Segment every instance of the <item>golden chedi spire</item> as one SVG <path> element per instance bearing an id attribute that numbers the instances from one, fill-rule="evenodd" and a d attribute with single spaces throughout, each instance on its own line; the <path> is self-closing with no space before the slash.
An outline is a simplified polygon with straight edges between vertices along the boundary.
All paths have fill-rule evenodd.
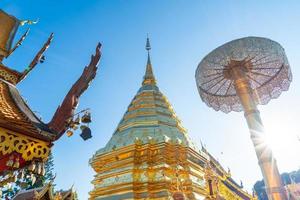
<path id="1" fill-rule="evenodd" d="M 162 141 L 168 138 L 172 140 L 177 140 L 188 146 L 194 146 L 185 133 L 186 132 L 171 105 L 167 99 L 159 89 L 159 88 L 156 84 L 155 76 L 154 75 L 150 58 L 150 45 L 149 38 L 147 38 L 146 49 L 148 52 L 147 62 L 144 76 L 143 78 L 142 85 L 128 107 L 123 117 L 117 127 L 109 143 L 100 151 L 108 151 L 125 146 L 129 144 L 134 144 L 136 137 L 146 142 L 149 137 L 154 138 L 159 141 Z M 163 131 L 165 130 L 172 130 L 170 131 Z M 130 137 L 123 137 L 126 135 Z"/>
<path id="2" fill-rule="evenodd" d="M 91 165 L 97 174 L 92 182 L 94 188 L 90 193 L 90 200 L 110 200 L 114 199 L 123 200 L 142 200 L 146 199 L 157 200 L 163 200 L 184 198 L 186 200 L 193 200 L 204 199 L 209 194 L 208 185 L 205 179 L 205 167 L 209 161 L 209 155 L 198 149 L 189 138 L 186 131 L 182 126 L 181 123 L 167 99 L 158 88 L 154 75 L 150 58 L 150 45 L 149 38 L 147 38 L 146 48 L 148 55 L 145 74 L 143 78 L 142 85 L 128 107 L 125 113 L 111 138 L 106 145 L 106 146 L 98 150 L 90 160 Z M 246 194 L 242 197 L 234 192 L 232 192 L 233 198 L 224 198 L 227 200 L 251 200 Z M 237 186 L 224 185 L 223 189 L 225 194 L 232 191 L 228 188 Z M 220 172 L 220 177 L 224 175 Z"/>
<path id="3" fill-rule="evenodd" d="M 144 76 L 143 85 L 156 85 L 156 81 L 154 76 L 151 62 L 150 53 L 151 47 L 149 37 L 147 37 L 146 48 L 146 49 L 148 53 L 147 63 L 146 68 L 146 72 Z"/>
<path id="4" fill-rule="evenodd" d="M 145 72 L 141 86 L 131 102 L 111 138 L 104 148 L 99 149 L 91 159 L 90 162 L 97 174 L 92 182 L 95 186 L 94 190 L 90 192 L 90 199 L 101 199 L 105 200 L 112 199 L 165 199 L 172 196 L 173 191 L 179 188 L 176 177 L 172 177 L 177 171 L 185 177 L 189 177 L 185 168 L 187 167 L 185 159 L 188 157 L 184 153 L 188 148 L 195 152 L 200 152 L 188 137 L 185 130 L 182 126 L 172 107 L 165 96 L 161 92 L 156 84 L 150 57 L 150 42 L 148 37 L 146 46 L 147 54 L 147 60 Z M 196 193 L 188 191 L 190 196 L 197 197 Z M 178 154 L 182 151 L 182 155 Z M 203 162 L 205 160 L 202 156 Z"/>

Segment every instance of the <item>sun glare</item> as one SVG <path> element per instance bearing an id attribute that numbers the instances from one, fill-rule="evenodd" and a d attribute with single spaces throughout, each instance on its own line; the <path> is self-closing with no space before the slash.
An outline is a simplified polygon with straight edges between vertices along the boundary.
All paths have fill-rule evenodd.
<path id="1" fill-rule="evenodd" d="M 300 154 L 300 139 L 299 141 L 300 133 L 299 129 L 293 121 L 281 119 L 280 121 L 274 120 L 270 120 L 266 121 L 265 125 L 266 137 L 266 142 L 272 150 L 277 161 L 280 169 L 285 171 L 290 170 L 294 170 L 300 167 L 300 160 L 298 159 Z"/>

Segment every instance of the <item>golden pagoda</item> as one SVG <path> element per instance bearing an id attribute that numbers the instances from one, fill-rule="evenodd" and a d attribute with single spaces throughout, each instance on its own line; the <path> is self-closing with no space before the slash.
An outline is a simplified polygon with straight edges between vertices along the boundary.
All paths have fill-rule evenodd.
<path id="1" fill-rule="evenodd" d="M 186 129 L 184 129 L 170 104 L 167 99 L 160 91 L 156 83 L 152 68 L 150 57 L 150 46 L 149 39 L 147 39 L 146 49 L 148 52 L 148 58 L 146 68 L 146 72 L 143 79 L 142 85 L 133 99 L 114 133 L 105 147 L 97 151 L 90 160 L 91 165 L 97 174 L 92 182 L 94 187 L 90 194 L 90 200 L 113 200 L 146 199 L 166 200 L 171 199 L 180 199 L 199 200 L 204 199 L 249 200 L 256 199 L 242 189 L 241 185 L 237 184 L 231 177 L 230 173 L 226 172 L 221 166 L 204 148 L 198 149 L 189 138 Z"/>

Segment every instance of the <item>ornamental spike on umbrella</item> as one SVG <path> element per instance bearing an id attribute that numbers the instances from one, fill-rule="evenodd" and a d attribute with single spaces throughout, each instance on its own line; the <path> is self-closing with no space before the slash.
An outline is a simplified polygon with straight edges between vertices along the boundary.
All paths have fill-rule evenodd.
<path id="1" fill-rule="evenodd" d="M 271 99 L 279 97 L 282 91 L 287 91 L 292 80 L 292 76 L 286 55 L 281 45 L 276 42 L 266 38 L 256 37 L 246 37 L 229 42 L 217 48 L 207 55 L 200 63 L 196 71 L 196 81 L 199 93 L 203 101 L 210 107 L 218 111 L 220 110 L 226 113 L 233 111 L 243 111 L 250 131 L 251 137 L 264 179 L 268 196 L 270 200 L 286 200 L 285 192 L 276 163 L 271 150 L 266 143 L 264 133 L 264 129 L 257 106 L 257 104 L 267 104 Z"/>

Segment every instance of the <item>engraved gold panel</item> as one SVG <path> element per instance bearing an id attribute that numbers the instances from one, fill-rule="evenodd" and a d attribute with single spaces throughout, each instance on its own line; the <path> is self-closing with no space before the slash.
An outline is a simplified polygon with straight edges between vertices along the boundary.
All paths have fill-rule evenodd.
<path id="1" fill-rule="evenodd" d="M 10 73 L 7 71 L 1 68 L 1 63 L 0 65 L 0 77 L 6 81 L 7 81 L 11 83 L 16 84 L 18 80 L 18 77 L 15 75 L 11 73 Z"/>
<path id="2" fill-rule="evenodd" d="M 49 143 L 43 142 L 45 141 L 38 140 L 21 135 L 22 134 L 13 133 L 2 128 L 0 128 L 0 153 L 4 155 L 14 152 L 20 153 L 21 154 L 23 159 L 26 161 L 32 160 L 34 158 L 38 158 L 43 160 L 47 160 L 50 150 Z"/>

